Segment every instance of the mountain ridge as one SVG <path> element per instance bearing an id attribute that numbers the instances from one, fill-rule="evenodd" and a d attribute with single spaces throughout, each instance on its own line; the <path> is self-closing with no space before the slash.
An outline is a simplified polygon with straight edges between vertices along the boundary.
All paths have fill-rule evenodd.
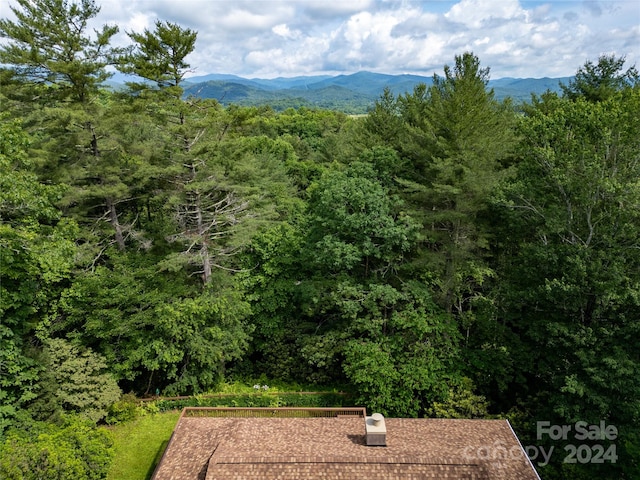
<path id="1" fill-rule="evenodd" d="M 433 83 L 433 76 L 429 77 L 411 74 L 384 74 L 365 71 L 361 71 L 352 74 L 279 77 L 271 79 L 249 78 L 231 74 L 217 73 L 184 78 L 182 85 L 185 95 L 201 98 L 214 98 L 224 105 L 235 104 L 246 106 L 258 106 L 269 105 L 278 111 L 287 108 L 310 107 L 340 110 L 350 114 L 365 113 L 374 106 L 376 100 L 380 98 L 385 88 L 389 88 L 394 95 L 411 93 L 416 85 L 423 83 L 428 86 Z M 517 103 L 529 101 L 532 94 L 540 95 L 546 91 L 561 92 L 560 83 L 567 84 L 573 77 L 548 78 L 522 78 L 504 77 L 488 81 L 488 87 L 493 89 L 496 99 L 502 100 L 508 97 Z M 110 83 L 112 86 L 136 80 L 116 73 Z"/>

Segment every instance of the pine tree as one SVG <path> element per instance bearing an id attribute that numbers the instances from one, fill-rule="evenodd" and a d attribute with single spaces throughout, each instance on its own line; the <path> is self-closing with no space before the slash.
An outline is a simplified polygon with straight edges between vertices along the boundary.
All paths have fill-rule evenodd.
<path id="1" fill-rule="evenodd" d="M 640 83 L 640 79 L 637 69 L 633 66 L 623 72 L 622 70 L 626 58 L 613 55 L 601 55 L 595 64 L 591 61 L 587 61 L 583 66 L 579 68 L 574 78 L 570 80 L 568 85 L 560 85 L 565 96 L 572 100 L 583 98 L 591 102 L 596 102 L 605 100 L 626 87 Z"/>
<path id="2" fill-rule="evenodd" d="M 88 22 L 98 14 L 100 9 L 93 0 L 83 0 L 79 3 L 70 3 L 66 0 L 16 0 L 20 7 L 10 7 L 17 20 L 0 19 L 0 36 L 8 39 L 8 43 L 0 46 L 0 63 L 8 65 L 14 74 L 24 82 L 52 87 L 47 92 L 55 93 L 58 98 L 68 98 L 77 102 L 86 102 L 99 85 L 110 76 L 105 67 L 115 62 L 125 49 L 109 47 L 110 40 L 118 31 L 118 27 L 106 25 L 93 38 L 86 33 Z"/>
<path id="3" fill-rule="evenodd" d="M 134 51 L 124 57 L 118 68 L 121 72 L 136 75 L 146 80 L 156 83 L 159 88 L 179 87 L 185 74 L 191 66 L 184 60 L 194 49 L 197 33 L 189 29 L 185 29 L 174 23 L 157 21 L 153 32 L 145 28 L 144 33 L 127 33 L 135 45 Z M 144 85 L 132 85 L 139 88 Z"/>
<path id="4" fill-rule="evenodd" d="M 444 66 L 445 77 L 434 76 L 433 83 L 427 94 L 421 90 L 400 99 L 406 119 L 416 140 L 415 145 L 422 146 L 420 162 L 406 177 L 405 185 L 416 203 L 425 228 L 426 248 L 425 253 L 436 280 L 443 306 L 461 316 L 470 310 L 470 302 L 476 295 L 477 289 L 492 272 L 484 265 L 483 256 L 488 247 L 488 231 L 480 222 L 480 214 L 486 206 L 491 192 L 505 172 L 505 166 L 515 146 L 514 124 L 515 116 L 508 105 L 496 101 L 492 90 L 488 89 L 489 69 L 480 67 L 479 59 L 470 52 L 455 57 L 455 66 Z"/>

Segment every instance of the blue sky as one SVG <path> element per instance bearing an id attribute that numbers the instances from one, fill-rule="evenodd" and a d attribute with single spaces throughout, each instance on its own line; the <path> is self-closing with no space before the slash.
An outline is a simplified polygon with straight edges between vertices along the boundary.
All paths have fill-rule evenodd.
<path id="1" fill-rule="evenodd" d="M 571 75 L 588 60 L 595 60 L 603 53 L 626 57 L 628 66 L 635 64 L 640 68 L 640 0 L 562 1 L 488 0 L 434 1 L 378 0 L 95 0 L 102 8 L 95 24 L 116 23 L 123 31 L 139 31 L 152 27 L 156 19 L 173 22 L 198 31 L 197 47 L 188 59 L 194 70 L 190 75 L 204 75 L 208 73 L 227 73 L 250 77 L 270 78 L 280 76 L 351 73 L 364 70 L 390 74 L 409 73 L 428 75 L 441 72 L 443 65 L 452 63 L 455 55 L 470 50 L 479 57 L 482 65 L 491 69 L 491 77 L 558 77 Z M 6 17 L 12 0 L 0 0 L 0 14 Z M 122 32 L 115 41 L 124 44 L 129 40 Z"/>

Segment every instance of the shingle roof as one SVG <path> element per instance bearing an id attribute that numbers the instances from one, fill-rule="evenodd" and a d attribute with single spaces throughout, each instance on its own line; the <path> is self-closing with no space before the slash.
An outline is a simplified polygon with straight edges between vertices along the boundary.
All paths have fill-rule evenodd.
<path id="1" fill-rule="evenodd" d="M 350 417 L 316 418 L 222 418 L 190 417 L 182 415 L 153 480 L 211 480 L 294 479 L 299 480 L 317 478 L 328 479 L 470 479 L 538 480 L 538 476 L 525 455 L 508 422 L 503 420 L 400 419 L 387 417 L 387 447 L 366 447 L 364 418 Z"/>

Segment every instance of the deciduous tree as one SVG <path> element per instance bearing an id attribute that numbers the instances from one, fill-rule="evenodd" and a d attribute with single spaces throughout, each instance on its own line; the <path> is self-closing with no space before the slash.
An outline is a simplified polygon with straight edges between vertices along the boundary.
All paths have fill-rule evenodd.
<path id="1" fill-rule="evenodd" d="M 602 418 L 617 426 L 621 438 L 637 438 L 640 358 L 631 339 L 639 334 L 640 236 L 640 186 L 639 139 L 640 91 L 637 87 L 626 86 L 599 101 L 546 95 L 529 109 L 522 123 L 523 138 L 517 178 L 506 186 L 502 198 L 501 239 L 501 276 L 506 320 L 521 341 L 511 344 L 515 364 L 527 380 L 519 394 L 536 400 L 527 401 L 539 415 L 562 425 L 581 420 L 597 424 Z M 623 465 L 638 465 L 637 452 L 618 442 L 618 464 L 606 466 L 608 471 L 625 472 Z M 587 465 L 595 472 L 597 465 Z"/>
<path id="2" fill-rule="evenodd" d="M 30 344 L 34 342 L 36 329 L 46 316 L 51 302 L 55 299 L 70 277 L 76 248 L 74 240 L 78 232 L 77 224 L 62 217 L 55 204 L 62 194 L 63 188 L 41 183 L 33 171 L 33 165 L 27 153 L 28 137 L 16 122 L 0 118 L 0 319 L 0 401 L 0 430 L 7 426 L 18 408 L 23 408 L 35 395 L 35 387 L 41 374 L 42 368 L 30 353 Z"/>

